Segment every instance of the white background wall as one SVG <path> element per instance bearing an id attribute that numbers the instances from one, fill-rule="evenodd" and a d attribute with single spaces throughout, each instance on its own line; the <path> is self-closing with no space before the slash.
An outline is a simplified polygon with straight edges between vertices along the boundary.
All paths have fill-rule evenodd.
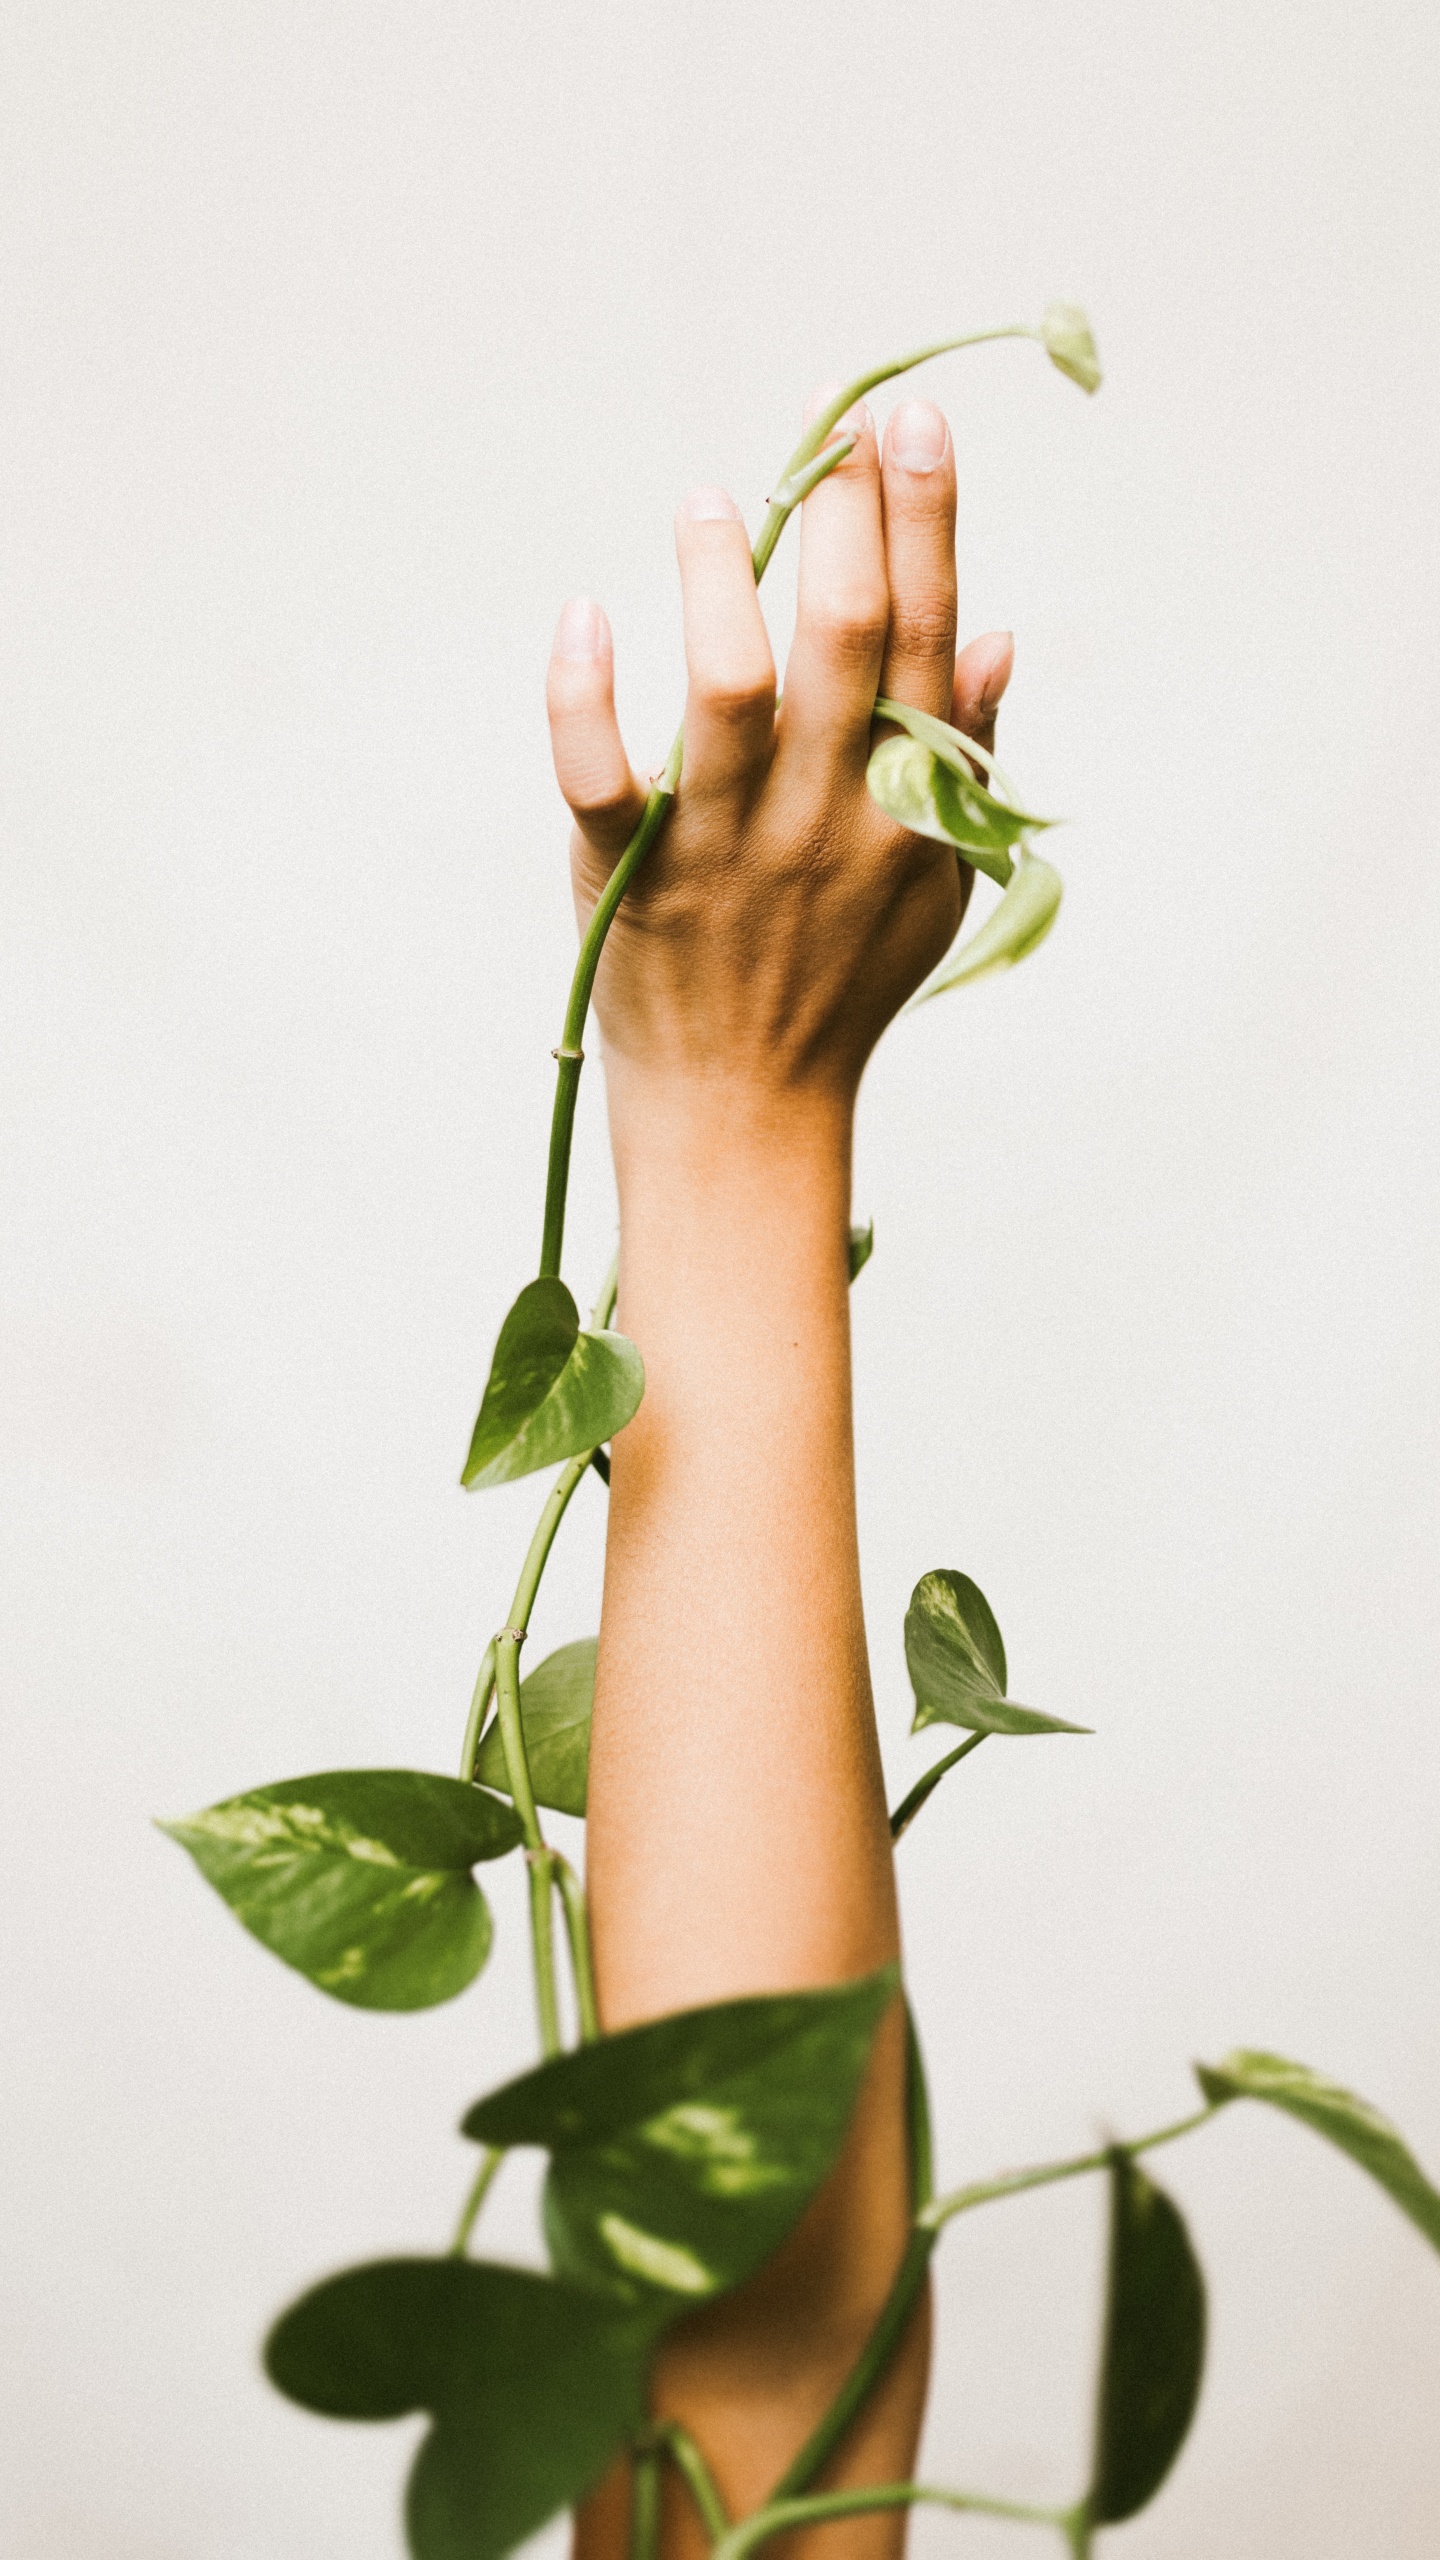
<path id="1" fill-rule="evenodd" d="M 4 231 L 5 2520 L 13 2560 L 382 2560 L 410 2430 L 348 2430 L 301 2418 L 259 2380 L 255 2343 L 309 2276 L 447 2232 L 466 2170 L 458 2113 L 531 2049 L 515 1876 L 493 1971 L 464 2003 L 420 2019 L 378 2020 L 324 2003 L 243 1934 L 148 1826 L 261 1779 L 343 1763 L 452 1764 L 482 1638 L 503 1608 L 537 1495 L 455 1489 L 494 1329 L 537 1244 L 548 1052 L 572 946 L 541 704 L 543 658 L 556 609 L 575 588 L 607 600 L 637 756 L 663 751 L 681 696 L 668 519 L 687 485 L 719 477 L 754 515 L 815 384 L 955 327 L 1090 305 L 1110 375 L 1088 405 L 1024 346 L 938 368 L 961 456 L 965 624 L 1014 624 L 1020 652 L 1004 741 L 1028 792 L 1070 813 L 1063 923 L 1046 953 L 893 1033 L 863 1104 L 856 1209 L 876 1215 L 876 1257 L 855 1297 L 870 1624 L 886 1750 L 898 1785 L 924 1764 L 905 1737 L 900 1620 L 912 1582 L 941 1563 L 970 1569 L 992 1595 L 1021 1695 L 1099 1728 L 1094 1742 L 990 1747 L 929 1811 L 903 1852 L 910 1954 L 950 2180 L 1180 2111 L 1188 2061 L 1269 2041 L 1358 2085 L 1440 2170 L 1436 1707 L 1435 14 L 1415 0 L 712 6 L 13 0 L 0 39 Z M 1200 2425 L 1171 2487 L 1117 2549 L 1158 2560 L 1421 2560 L 1440 2538 L 1440 2267 L 1384 2199 L 1304 2132 L 1237 2111 L 1164 2175 L 1191 2215 L 1215 2299 Z M 974 2220 L 948 2242 L 927 2470 L 933 2477 L 1064 2496 L 1079 2484 L 1098 2262 L 1098 2195 L 1071 2189 Z M 603 1496 L 578 1503 L 537 1620 L 537 1651 L 595 1624 Z M 609 1244 L 610 1195 L 593 1083 L 583 1105 L 572 1269 L 587 1290 Z M 1017 2548 L 999 2529 L 925 2523 L 926 2557 Z M 528 2249 L 523 2174 L 498 2192 L 495 2245 Z M 793 555 L 769 596 L 782 642 Z"/>

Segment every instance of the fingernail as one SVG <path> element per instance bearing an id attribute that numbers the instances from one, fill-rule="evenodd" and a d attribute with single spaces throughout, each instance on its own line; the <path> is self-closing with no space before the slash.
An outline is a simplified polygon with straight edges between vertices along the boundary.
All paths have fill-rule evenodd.
<path id="1" fill-rule="evenodd" d="M 901 468 L 922 475 L 932 473 L 944 461 L 948 445 L 948 429 L 944 416 L 933 404 L 920 400 L 907 400 L 898 406 L 891 417 L 887 434 L 888 458 Z"/>
<path id="2" fill-rule="evenodd" d="M 741 511 L 728 494 L 720 487 L 703 487 L 692 492 L 683 502 L 679 511 L 681 516 L 688 521 L 741 521 Z"/>
<path id="3" fill-rule="evenodd" d="M 576 661 L 593 661 L 605 656 L 609 634 L 606 618 L 600 606 L 590 598 L 578 597 L 567 602 L 560 615 L 555 637 L 553 653 L 557 659 Z"/>

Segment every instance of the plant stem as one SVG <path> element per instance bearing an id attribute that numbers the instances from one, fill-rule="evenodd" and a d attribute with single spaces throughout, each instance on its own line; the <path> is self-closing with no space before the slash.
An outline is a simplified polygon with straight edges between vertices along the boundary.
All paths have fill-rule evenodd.
<path id="1" fill-rule="evenodd" d="M 568 1461 L 550 1489 L 529 1545 L 512 1601 L 508 1625 L 519 1635 L 526 1633 L 538 1588 L 561 1521 L 573 1495 L 588 1470 L 591 1452 L 586 1452 Z M 493 1639 L 483 1660 L 471 1702 L 460 1763 L 460 1777 L 467 1782 L 473 1781 L 487 1707 L 495 1690 L 498 1664 L 497 1641 Z"/>
<path id="2" fill-rule="evenodd" d="M 922 2289 L 939 2231 L 917 2221 L 912 2229 L 890 2292 L 859 2357 L 832 2404 L 772 2491 L 767 2505 L 794 2498 L 809 2485 L 838 2446 L 892 2358 Z"/>
<path id="3" fill-rule="evenodd" d="M 898 1842 L 946 1773 L 988 1737 L 983 1731 L 972 1735 L 930 1768 L 890 1816 L 891 1842 Z"/>
<path id="4" fill-rule="evenodd" d="M 511 1797 L 522 1826 L 528 1866 L 532 1949 L 538 2020 L 543 2054 L 548 2058 L 562 2049 L 554 1960 L 552 1899 L 553 1859 L 541 1833 L 528 1764 L 519 1697 L 518 1654 L 525 1630 L 507 1625 L 494 1639 L 499 1724 Z"/>
<path id="5" fill-rule="evenodd" d="M 913 2011 L 906 1999 L 907 2075 L 906 2103 L 911 2215 L 916 2215 L 933 2197 L 933 2143 L 927 2079 Z"/>
<path id="6" fill-rule="evenodd" d="M 463 1783 L 472 1783 L 487 1712 L 494 1691 L 496 1663 L 494 1642 L 492 1638 L 485 1651 L 472 1695 L 459 1764 L 459 1775 Z"/>
<path id="7" fill-rule="evenodd" d="M 538 2024 L 543 2058 L 550 2059 L 562 2052 L 562 2040 L 555 1969 L 553 1925 L 553 1853 L 547 1849 L 527 1851 L 532 1947 Z"/>
<path id="8" fill-rule="evenodd" d="M 729 2532 L 730 2520 L 716 2484 L 699 2446 L 683 2427 L 673 2421 L 665 2424 L 658 2432 L 657 2443 L 668 2454 L 687 2483 L 707 2533 L 717 2541 Z"/>
<path id="9" fill-rule="evenodd" d="M 534 1854 L 545 1850 L 528 1765 L 519 1698 L 518 1655 L 525 1631 L 521 1627 L 507 1625 L 494 1639 L 497 1679 L 498 1717 L 510 1794 L 520 1820 L 527 1850 Z"/>
<path id="10" fill-rule="evenodd" d="M 1147 2136 L 1062 2161 L 1013 2172 L 951 2191 L 926 2207 L 919 2221 L 936 2232 L 958 2214 L 989 2201 L 1108 2168 L 1116 2148 L 1131 2158 L 1182 2137 L 1209 2122 L 1220 2109 L 1210 2105 Z"/>
<path id="11" fill-rule="evenodd" d="M 657 2549 L 660 2508 L 660 2455 L 658 2446 L 651 2442 L 632 2453 L 632 2485 L 628 2560 L 653 2560 Z"/>
<path id="12" fill-rule="evenodd" d="M 1070 2560 L 1089 2560 L 1092 2548 L 1093 2529 L 1091 2524 L 1089 2501 L 1087 2497 L 1081 2500 L 1063 2519 L 1062 2526 L 1069 2548 Z"/>
<path id="13" fill-rule="evenodd" d="M 463 2207 L 449 2251 L 450 2256 L 461 2257 L 465 2255 L 470 2236 L 488 2190 L 505 2156 L 502 2148 L 487 2148 L 482 2151 L 480 2163 Z"/>
<path id="14" fill-rule="evenodd" d="M 549 1851 L 553 1871 L 561 1895 L 570 1952 L 581 2042 L 596 2041 L 600 2033 L 586 1895 L 575 1870 L 558 1850 Z"/>
<path id="15" fill-rule="evenodd" d="M 786 502 L 787 483 L 799 475 L 849 409 L 875 387 L 943 354 L 1005 338 L 1030 338 L 1044 343 L 1043 332 L 1034 326 L 1019 324 L 971 333 L 932 344 L 855 379 L 831 399 L 811 423 L 787 462 L 783 476 L 769 504 L 755 552 L 757 578 L 764 573 L 794 501 Z"/>
<path id="16" fill-rule="evenodd" d="M 980 2494 L 899 2482 L 802 2498 L 776 2499 L 732 2528 L 716 2546 L 711 2560 L 748 2560 L 748 2555 L 773 2535 L 796 2528 L 878 2510 L 916 2504 L 934 2504 L 957 2511 L 1050 2526 L 1069 2536 L 1070 2512 L 990 2498 Z"/>

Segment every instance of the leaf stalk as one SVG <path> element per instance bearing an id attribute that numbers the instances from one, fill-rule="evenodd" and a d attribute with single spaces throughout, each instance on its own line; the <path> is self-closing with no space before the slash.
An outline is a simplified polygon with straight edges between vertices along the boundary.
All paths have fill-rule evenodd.
<path id="1" fill-rule="evenodd" d="M 776 2534 L 801 2527 L 896 2507 L 926 2504 L 1008 2520 L 1047 2526 L 1070 2536 L 1070 2512 L 1008 2501 L 966 2491 L 944 2489 L 923 2484 L 896 2482 L 808 2497 L 777 2498 L 733 2528 L 716 2544 L 711 2560 L 748 2560 L 748 2555 Z"/>

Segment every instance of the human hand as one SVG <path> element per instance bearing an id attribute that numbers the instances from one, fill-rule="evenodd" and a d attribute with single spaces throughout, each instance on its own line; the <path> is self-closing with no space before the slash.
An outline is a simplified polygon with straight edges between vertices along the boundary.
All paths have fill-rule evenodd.
<path id="1" fill-rule="evenodd" d="M 1013 656 L 1008 633 L 975 640 L 955 659 L 955 463 L 946 420 L 929 402 L 907 400 L 891 416 L 882 459 L 867 409 L 850 414 L 856 449 L 804 503 L 796 631 L 777 714 L 774 666 L 739 510 L 721 490 L 698 490 L 680 508 L 676 526 L 689 674 L 683 780 L 666 827 L 619 907 L 594 990 L 614 1111 L 633 1096 L 746 1092 L 769 1105 L 808 1094 L 849 1107 L 867 1056 L 889 1021 L 943 955 L 959 926 L 972 878 L 947 848 L 898 828 L 872 801 L 864 785 L 877 693 L 932 711 L 988 745 Z M 612 636 L 599 606 L 580 598 L 562 614 L 547 687 L 556 772 L 577 824 L 571 846 L 577 907 L 584 921 L 639 819 L 646 794 L 624 751 L 614 709 Z"/>

